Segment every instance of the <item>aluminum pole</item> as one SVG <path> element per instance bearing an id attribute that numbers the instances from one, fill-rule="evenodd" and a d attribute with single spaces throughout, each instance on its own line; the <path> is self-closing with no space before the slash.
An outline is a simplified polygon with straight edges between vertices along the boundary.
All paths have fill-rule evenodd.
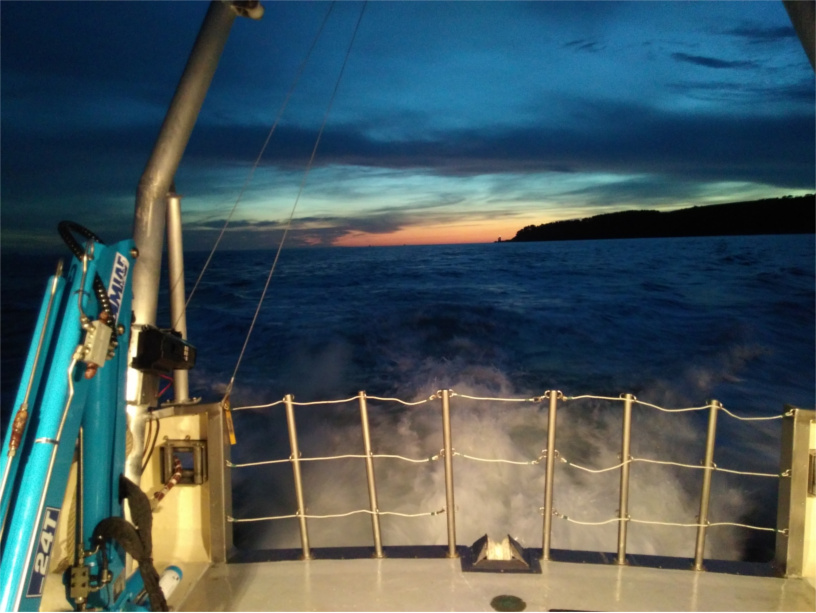
<path id="1" fill-rule="evenodd" d="M 548 391 L 549 397 L 548 430 L 547 438 L 546 461 L 546 475 L 544 509 L 543 541 L 542 552 L 542 560 L 550 560 L 550 555 L 553 501 L 553 486 L 555 459 L 555 441 L 556 419 L 557 403 L 559 392 L 554 390 Z"/>
<path id="2" fill-rule="evenodd" d="M 452 462 L 453 454 L 450 417 L 450 390 L 442 390 L 443 439 L 445 472 L 447 529 L 448 547 L 447 557 L 452 558 L 459 557 L 456 548 L 455 508 L 454 493 L 453 468 Z"/>
<path id="3" fill-rule="evenodd" d="M 155 324 L 165 217 L 165 200 L 216 69 L 236 15 L 230 3 L 214 0 L 210 5 L 188 61 L 167 112 L 159 134 L 138 186 L 134 224 L 134 240 L 141 256 L 134 267 L 134 294 L 133 307 L 137 324 Z"/>
<path id="4" fill-rule="evenodd" d="M 717 400 L 711 400 L 706 442 L 703 480 L 698 521 L 698 527 L 695 550 L 694 570 L 703 571 L 703 561 L 705 541 L 708 519 L 708 513 L 710 496 L 711 482 L 714 466 L 714 453 L 716 434 L 717 410 L 723 406 Z"/>
<path id="5" fill-rule="evenodd" d="M 167 194 L 167 209 L 166 213 L 167 229 L 169 288 L 171 327 L 180 333 L 183 339 L 187 340 L 186 307 L 186 299 L 184 273 L 181 204 L 181 196 L 171 188 L 171 192 Z M 189 401 L 188 369 L 173 370 L 174 403 L 182 403 Z"/>
<path id="6" fill-rule="evenodd" d="M 372 527 L 375 549 L 375 558 L 383 558 L 379 512 L 373 462 L 373 455 L 370 440 L 370 433 L 366 399 L 366 393 L 363 391 L 359 391 L 359 400 L 363 437 L 364 443 L 367 480 L 372 522 Z"/>
<path id="7" fill-rule="evenodd" d="M 630 459 L 631 421 L 631 413 L 634 396 L 630 394 L 624 394 L 624 405 L 622 437 L 620 488 L 619 509 L 619 518 L 617 564 L 626 564 L 626 545 L 628 521 L 628 506 Z"/>
<path id="8" fill-rule="evenodd" d="M 133 237 L 139 256 L 133 267 L 133 308 L 134 324 L 130 347 L 130 360 L 137 353 L 139 332 L 142 326 L 156 323 L 159 284 L 166 212 L 166 196 L 169 190 L 215 71 L 236 14 L 231 3 L 212 0 L 167 113 L 150 157 L 138 185 L 134 220 Z M 130 368 L 127 378 L 128 426 L 133 442 L 132 448 L 126 459 L 125 476 L 138 484 L 141 476 L 141 460 L 144 447 L 144 428 L 147 411 L 156 394 L 158 383 L 156 375 L 147 375 Z"/>

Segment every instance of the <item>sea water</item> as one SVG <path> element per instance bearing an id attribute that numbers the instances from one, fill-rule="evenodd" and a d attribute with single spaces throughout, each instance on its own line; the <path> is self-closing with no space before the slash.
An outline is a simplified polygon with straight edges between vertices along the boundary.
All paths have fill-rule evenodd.
<path id="1" fill-rule="evenodd" d="M 565 396 L 633 394 L 641 401 L 669 408 L 701 406 L 713 398 L 740 416 L 780 416 L 786 404 L 814 407 L 814 236 L 802 235 L 356 248 L 284 249 L 237 372 L 231 400 L 235 407 L 269 403 L 293 393 L 297 402 L 350 398 L 360 392 L 421 402 L 444 388 L 461 395 L 522 399 L 559 389 Z M 275 252 L 218 253 L 191 300 L 188 316 L 189 339 L 198 347 L 198 363 L 191 375 L 192 395 L 219 400 L 233 374 Z M 496 541 L 509 534 L 526 546 L 541 546 L 544 464 L 479 463 L 459 456 L 454 459 L 457 541 L 468 545 L 487 532 Z M 454 396 L 451 409 L 454 450 L 470 456 L 526 462 L 540 458 L 547 445 L 547 404 L 468 400 Z M 589 399 L 560 403 L 555 446 L 561 458 L 596 470 L 620 463 L 622 403 Z M 636 519 L 695 524 L 703 471 L 637 462 L 631 465 L 630 517 Z M 704 456 L 707 411 L 668 414 L 638 403 L 633 411 L 631 456 L 698 465 Z M 373 452 L 423 459 L 438 455 L 443 443 L 439 400 L 413 406 L 369 401 Z M 29 303 L 46 283 L 30 279 L 8 255 L 3 260 L 3 401 L 4 429 L 36 308 Z M 410 463 L 395 459 L 375 460 L 380 510 L 416 515 L 445 507 L 443 462 Z M 302 463 L 307 514 L 340 514 L 368 507 L 364 461 L 356 458 Z M 359 406 L 356 401 L 297 409 L 298 437 L 303 458 L 363 453 Z M 709 520 L 774 527 L 778 479 L 717 472 L 714 476 Z M 721 414 L 717 431 L 716 465 L 753 472 L 778 473 L 780 421 L 742 422 Z M 231 469 L 235 519 L 292 515 L 297 508 L 289 463 Z M 558 462 L 555 478 L 555 510 L 578 521 L 600 522 L 617 517 L 619 470 L 594 475 Z M 279 407 L 234 412 L 238 444 L 231 450 L 235 464 L 290 457 L 284 409 Z M 708 531 L 706 557 L 759 560 L 772 557 L 773 533 L 718 526 Z M 696 529 L 631 523 L 629 527 L 628 551 L 692 557 Z M 414 518 L 382 516 L 383 543 L 389 545 L 446 543 L 446 520 L 444 514 Z M 309 520 L 311 546 L 371 545 L 371 517 L 361 514 L 342 519 Z M 586 526 L 555 518 L 552 547 L 615 551 L 617 524 Z M 239 547 L 299 547 L 296 519 L 234 524 Z M 193 253 L 187 259 L 188 291 L 207 255 Z M 158 324 L 170 324 L 165 309 Z"/>

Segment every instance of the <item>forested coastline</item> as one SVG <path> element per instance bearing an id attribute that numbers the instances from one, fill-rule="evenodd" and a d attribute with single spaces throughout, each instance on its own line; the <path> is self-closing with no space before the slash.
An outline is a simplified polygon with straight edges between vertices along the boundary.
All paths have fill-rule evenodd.
<path id="1" fill-rule="evenodd" d="M 774 234 L 797 234 L 814 233 L 816 229 L 816 193 L 803 196 L 788 196 L 771 199 L 694 207 L 665 212 L 654 210 L 632 210 L 598 215 L 589 218 L 566 220 L 538 225 L 531 225 L 519 230 L 511 242 L 666 237 Z"/>

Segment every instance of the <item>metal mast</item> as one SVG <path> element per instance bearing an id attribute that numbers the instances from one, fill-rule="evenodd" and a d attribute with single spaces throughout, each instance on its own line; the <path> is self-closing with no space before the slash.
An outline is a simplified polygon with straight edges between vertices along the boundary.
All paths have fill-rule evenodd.
<path id="1" fill-rule="evenodd" d="M 133 236 L 139 255 L 134 267 L 133 288 L 134 329 L 130 349 L 131 360 L 136 353 L 140 331 L 144 325 L 155 325 L 166 214 L 166 199 L 229 34 L 235 17 L 241 15 L 259 19 L 264 11 L 257 0 L 250 2 L 232 2 L 212 0 L 195 43 L 138 186 L 135 211 Z M 129 368 L 127 380 L 128 427 L 133 439 L 133 446 L 126 462 L 125 475 L 138 484 L 141 474 L 141 456 L 144 444 L 143 438 L 145 417 L 151 402 L 155 401 L 158 385 L 157 377 Z"/>

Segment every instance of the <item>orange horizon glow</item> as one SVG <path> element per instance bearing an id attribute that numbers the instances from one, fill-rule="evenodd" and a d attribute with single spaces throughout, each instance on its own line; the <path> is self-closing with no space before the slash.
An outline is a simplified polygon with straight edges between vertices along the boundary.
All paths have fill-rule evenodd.
<path id="1" fill-rule="evenodd" d="M 510 222 L 498 223 L 494 221 L 462 222 L 434 224 L 420 227 L 408 227 L 387 234 L 356 232 L 348 234 L 334 241 L 332 246 L 351 247 L 450 244 L 491 243 L 500 238 L 504 241 L 511 240 L 522 227 L 528 224 L 520 220 Z"/>

